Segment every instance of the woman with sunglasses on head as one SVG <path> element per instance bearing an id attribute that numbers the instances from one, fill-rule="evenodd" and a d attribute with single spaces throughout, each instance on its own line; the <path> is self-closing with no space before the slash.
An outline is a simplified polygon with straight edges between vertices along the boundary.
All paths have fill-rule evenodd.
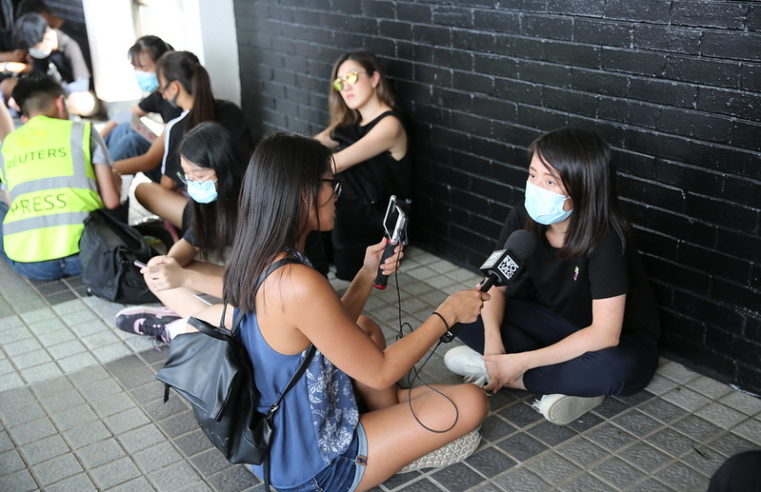
<path id="1" fill-rule="evenodd" d="M 196 297 L 197 292 L 221 298 L 224 267 L 233 238 L 240 188 L 246 164 L 237 158 L 229 132 L 217 122 L 203 122 L 185 134 L 178 150 L 189 197 L 190 223 L 181 239 L 173 245 L 167 254 L 151 258 L 141 271 L 149 288 L 162 303 L 162 307 L 137 306 L 124 309 L 116 315 L 115 323 L 118 328 L 127 332 L 150 336 L 167 343 L 173 336 L 173 329 L 182 331 L 185 323 L 179 318 L 186 318 L 207 307 L 207 303 Z"/>
<path id="2" fill-rule="evenodd" d="M 161 175 L 160 183 L 140 183 L 135 190 L 135 196 L 145 208 L 179 228 L 185 228 L 189 217 L 183 174 L 177 150 L 184 134 L 204 121 L 214 121 L 220 124 L 229 132 L 232 139 L 234 154 L 240 162 L 247 162 L 253 147 L 253 141 L 245 118 L 239 107 L 232 102 L 214 98 L 208 73 L 194 54 L 186 51 L 170 51 L 161 56 L 156 65 L 156 72 L 159 85 L 157 90 L 170 105 L 181 109 L 180 116 L 168 122 L 161 136 L 163 153 L 157 157 L 151 147 L 149 160 L 160 166 Z M 136 170 L 133 164 L 145 161 L 147 155 L 115 162 L 114 169 L 121 174 L 130 174 Z"/>
<path id="3" fill-rule="evenodd" d="M 409 199 L 411 191 L 411 163 L 408 138 L 392 92 L 375 56 L 367 52 L 352 52 L 342 55 L 333 66 L 331 91 L 329 95 L 330 125 L 315 137 L 333 151 L 337 175 L 345 191 L 337 203 L 335 228 L 332 233 L 333 258 L 338 278 L 350 280 L 362 266 L 365 246 L 383 235 L 383 218 L 389 197 L 394 194 L 400 199 Z"/>
<path id="4" fill-rule="evenodd" d="M 532 256 L 524 260 L 525 270 L 521 277 L 507 287 L 492 288 L 480 320 L 458 335 L 468 346 L 453 348 L 444 356 L 447 367 L 459 375 L 488 379 L 487 389 L 496 391 L 502 387 L 521 389 L 544 395 L 534 406 L 552 423 L 568 424 L 601 403 L 605 395 L 627 395 L 640 391 L 649 383 L 657 366 L 660 329 L 657 308 L 626 219 L 620 209 L 610 148 L 597 133 L 580 129 L 566 128 L 543 134 L 530 145 L 530 160 L 524 203 L 515 207 L 507 220 L 497 244 L 502 244 L 513 231 L 525 229 L 537 235 L 537 247 Z"/>
<path id="5" fill-rule="evenodd" d="M 244 314 L 237 333 L 250 355 L 256 387 L 260 393 L 259 411 L 271 407 L 312 344 L 317 349 L 304 374 L 286 394 L 274 418 L 269 460 L 271 484 L 281 492 L 326 490 L 337 492 L 370 489 L 389 478 L 406 464 L 457 439 L 470 444 L 457 458 L 462 459 L 477 447 L 479 436 L 474 430 L 487 413 L 484 392 L 474 385 L 436 386 L 440 393 L 422 386 L 411 391 L 397 391 L 395 384 L 447 330 L 445 325 L 475 320 L 486 295 L 472 289 L 451 294 L 416 330 L 386 348 L 381 327 L 361 313 L 372 288 L 384 246 L 382 242 L 367 247 L 362 266 L 341 298 L 324 276 L 312 268 L 302 252 L 309 232 L 330 230 L 334 225 L 336 185 L 331 152 L 316 140 L 294 135 L 276 134 L 259 143 L 244 177 L 235 239 L 224 282 L 225 300 L 237 308 L 226 310 L 225 324 L 229 329 L 236 314 Z M 218 324 L 223 306 L 213 306 L 197 317 Z M 400 247 L 381 267 L 385 276 L 395 272 Z M 355 397 L 362 399 L 368 411 L 361 413 Z M 253 471 L 262 478 L 262 466 L 253 466 Z M 422 424 L 441 432 L 426 430 Z M 444 453 L 434 453 L 442 460 Z"/>

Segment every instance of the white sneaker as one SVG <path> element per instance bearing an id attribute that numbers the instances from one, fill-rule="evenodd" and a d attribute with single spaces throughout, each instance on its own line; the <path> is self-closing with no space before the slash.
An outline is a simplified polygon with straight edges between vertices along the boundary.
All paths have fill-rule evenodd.
<path id="1" fill-rule="evenodd" d="M 591 397 L 581 397 L 558 394 L 552 394 L 548 395 L 544 395 L 540 400 L 536 400 L 532 406 L 550 422 L 557 425 L 566 425 L 574 421 L 603 402 L 605 396 Z"/>
<path id="2" fill-rule="evenodd" d="M 470 382 L 478 386 L 482 386 L 488 383 L 488 375 L 485 368 L 482 354 L 480 354 L 468 346 L 462 345 L 451 349 L 446 352 L 444 358 L 445 366 L 454 373 L 464 377 L 466 382 Z"/>
<path id="3" fill-rule="evenodd" d="M 463 461 L 475 452 L 481 440 L 480 427 L 473 431 L 419 458 L 405 466 L 396 473 L 400 474 L 425 468 L 438 468 L 448 466 L 458 462 Z"/>

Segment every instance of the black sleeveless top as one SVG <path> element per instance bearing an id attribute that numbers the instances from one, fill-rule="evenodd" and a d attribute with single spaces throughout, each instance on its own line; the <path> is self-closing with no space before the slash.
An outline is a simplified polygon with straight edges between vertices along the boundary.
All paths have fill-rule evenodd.
<path id="1" fill-rule="evenodd" d="M 393 194 L 400 199 L 411 199 L 411 178 L 412 174 L 410 153 L 408 144 L 408 150 L 404 157 L 398 161 L 394 159 L 388 151 L 382 153 L 353 166 L 338 174 L 338 179 L 342 182 L 343 190 L 340 203 L 344 205 L 358 202 L 385 208 L 389 196 Z M 403 123 L 399 114 L 392 110 L 381 114 L 369 123 L 363 126 L 357 124 L 338 127 L 331 132 L 330 138 L 340 143 L 335 152 L 339 151 L 353 144 L 370 132 L 379 121 L 388 116 L 394 116 Z"/>

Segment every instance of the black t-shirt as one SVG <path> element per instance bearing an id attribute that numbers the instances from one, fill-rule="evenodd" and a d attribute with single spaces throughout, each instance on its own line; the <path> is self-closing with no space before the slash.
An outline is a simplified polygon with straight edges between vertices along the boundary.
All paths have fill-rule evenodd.
<path id="1" fill-rule="evenodd" d="M 214 115 L 214 121 L 226 128 L 230 133 L 236 153 L 241 162 L 247 162 L 254 148 L 253 140 L 248 125 L 240 108 L 233 103 L 225 100 L 215 100 Z M 180 189 L 185 187 L 177 175 L 183 175 L 180 163 L 178 151 L 181 140 L 185 133 L 185 125 L 188 115 L 186 114 L 182 119 L 170 127 L 166 136 L 164 160 L 162 164 L 162 173 L 174 181 Z"/>
<path id="2" fill-rule="evenodd" d="M 343 189 L 341 198 L 336 206 L 350 206 L 358 202 L 376 206 L 384 210 L 389 197 L 393 194 L 400 198 L 411 198 L 411 152 L 408 150 L 404 157 L 397 161 L 387 151 L 372 157 L 361 163 L 350 167 L 338 175 L 338 179 L 342 181 Z M 370 132 L 383 118 L 393 116 L 402 121 L 400 115 L 394 111 L 386 111 L 367 124 L 362 126 L 358 124 L 338 127 L 332 131 L 330 137 L 340 145 L 333 152 L 339 151 L 355 143 Z"/>
<path id="3" fill-rule="evenodd" d="M 537 247 L 533 254 L 525 263 L 525 270 L 519 279 L 508 287 L 507 297 L 532 301 L 548 308 L 581 329 L 592 324 L 592 301 L 627 294 L 622 333 L 626 335 L 633 335 L 656 342 L 660 335 L 660 325 L 656 305 L 640 259 L 630 235 L 626 242 L 626 252 L 622 251 L 622 244 L 615 231 L 610 230 L 601 243 L 585 256 L 571 259 L 560 259 L 558 255 L 559 249 L 551 246 L 544 235 L 537 242 Z M 504 244 L 507 238 L 513 231 L 524 228 L 528 216 L 523 204 L 515 207 L 508 217 L 498 241 L 498 247 Z"/>
<path id="4" fill-rule="evenodd" d="M 86 63 L 80 47 L 76 41 L 56 28 L 55 32 L 58 38 L 58 48 L 50 54 L 47 58 L 41 59 L 33 59 L 33 71 L 38 72 L 45 73 L 52 76 L 62 83 L 70 83 L 82 79 L 89 79 L 91 75 Z"/>
<path id="5" fill-rule="evenodd" d="M 162 120 L 166 123 L 182 114 L 182 109 L 178 107 L 173 106 L 162 97 L 158 90 L 156 90 L 143 99 L 138 103 L 138 107 L 143 111 L 147 113 L 157 113 L 161 115 Z"/>

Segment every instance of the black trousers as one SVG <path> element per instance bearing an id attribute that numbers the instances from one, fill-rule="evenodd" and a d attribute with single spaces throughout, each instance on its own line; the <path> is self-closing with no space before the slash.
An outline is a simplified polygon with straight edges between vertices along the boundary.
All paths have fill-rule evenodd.
<path id="1" fill-rule="evenodd" d="M 728 459 L 714 474 L 711 479 L 707 492 L 761 492 L 761 450 L 755 450 L 737 454 Z"/>
<path id="2" fill-rule="evenodd" d="M 336 277 L 345 280 L 352 280 L 363 264 L 366 248 L 372 244 L 378 243 L 384 235 L 383 226 L 383 220 L 385 209 L 381 210 L 374 206 L 357 201 L 349 202 L 343 202 L 339 199 L 336 207 L 335 224 L 331 237 L 333 256 L 333 261 L 336 267 Z"/>
<path id="3" fill-rule="evenodd" d="M 538 394 L 559 394 L 587 397 L 605 395 L 624 395 L 636 393 L 648 385 L 657 367 L 658 350 L 656 341 L 621 335 L 618 346 L 587 353 L 565 362 L 531 369 L 524 374 L 523 380 L 527 390 Z M 539 349 L 554 344 L 580 329 L 576 326 L 543 306 L 528 301 L 508 300 L 501 329 L 502 339 L 507 353 L 517 353 Z M 476 351 L 483 353 L 484 345 L 483 323 L 480 317 L 476 322 L 464 326 L 458 335 L 461 340 Z"/>

